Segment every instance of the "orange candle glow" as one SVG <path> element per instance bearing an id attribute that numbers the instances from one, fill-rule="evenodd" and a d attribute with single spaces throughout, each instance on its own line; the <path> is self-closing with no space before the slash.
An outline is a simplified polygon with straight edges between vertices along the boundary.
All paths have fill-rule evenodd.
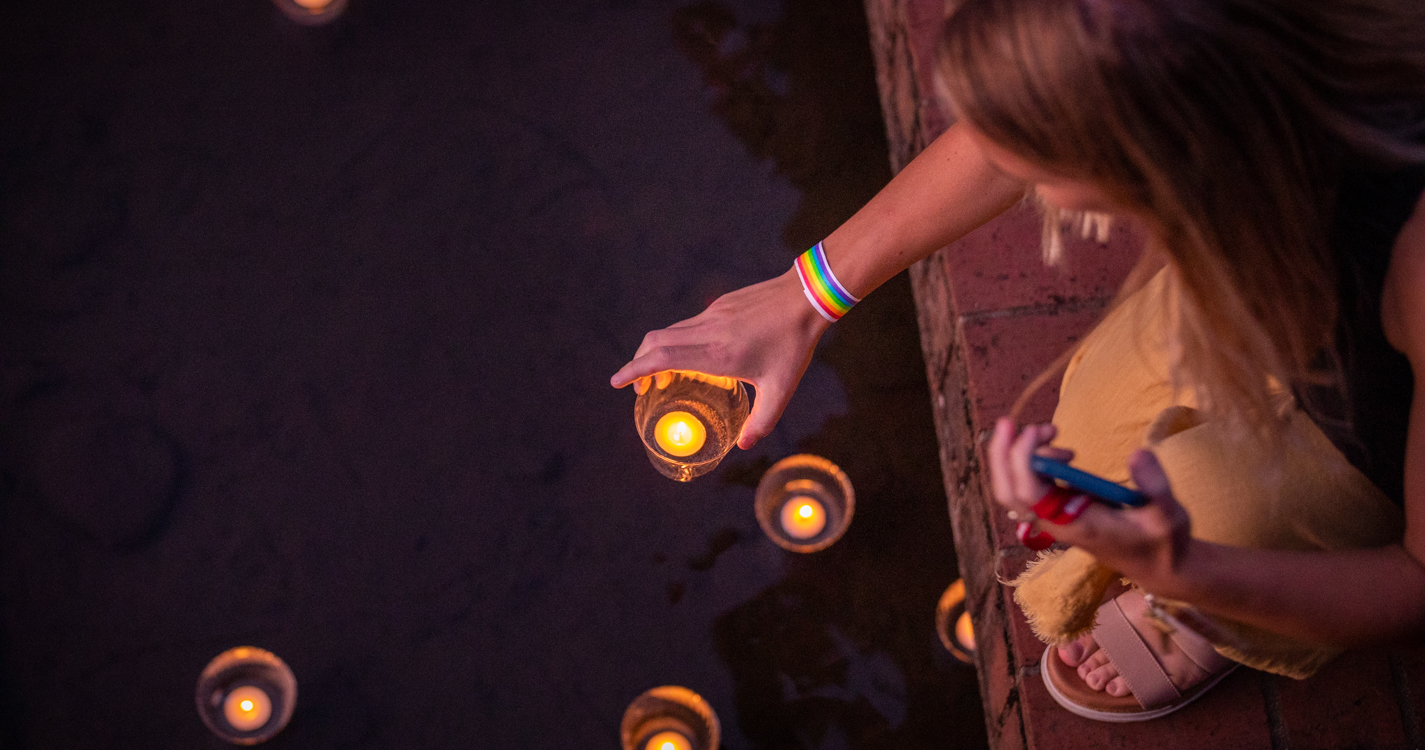
<path id="1" fill-rule="evenodd" d="M 272 712 L 272 701 L 266 692 L 252 685 L 245 685 L 235 689 L 229 693 L 224 702 L 224 715 L 230 725 L 235 729 L 242 731 L 252 731 L 263 727 L 268 721 Z"/>
<path id="2" fill-rule="evenodd" d="M 972 621 L 969 612 L 963 612 L 957 620 L 955 628 L 955 638 L 965 650 L 972 653 L 975 649 L 975 640 Z"/>
<path id="3" fill-rule="evenodd" d="M 660 732 L 652 736 L 644 746 L 644 750 L 692 750 L 692 745 L 688 738 L 679 732 L 669 730 Z"/>
<path id="4" fill-rule="evenodd" d="M 827 521 L 825 508 L 820 502 L 809 497 L 802 496 L 791 499 L 783 505 L 780 516 L 782 528 L 792 538 L 802 540 L 816 536 L 825 528 Z"/>
<path id="5" fill-rule="evenodd" d="M 685 411 L 672 411 L 661 417 L 655 425 L 654 434 L 658 446 L 669 455 L 677 457 L 686 457 L 695 454 L 704 446 L 707 436 L 706 426 L 694 415 Z"/>
<path id="6" fill-rule="evenodd" d="M 293 0 L 296 4 L 310 11 L 319 11 L 325 8 L 333 2 L 333 0 Z"/>

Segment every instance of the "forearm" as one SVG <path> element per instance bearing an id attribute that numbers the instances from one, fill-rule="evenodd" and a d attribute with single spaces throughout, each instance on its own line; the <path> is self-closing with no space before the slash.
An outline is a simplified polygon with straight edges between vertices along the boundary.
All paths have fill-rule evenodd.
<path id="1" fill-rule="evenodd" d="M 1174 573 L 1163 580 L 1143 584 L 1151 592 L 1190 603 L 1205 613 L 1217 615 L 1309 642 L 1346 646 L 1392 643 L 1419 643 L 1425 640 L 1425 567 L 1400 546 L 1333 552 L 1294 552 L 1231 547 L 1194 540 Z"/>
<path id="2" fill-rule="evenodd" d="M 963 125 L 956 124 L 934 141 L 856 214 L 825 239 L 824 246 L 835 274 L 851 293 L 861 298 L 902 270 L 988 221 L 1017 202 L 1023 196 L 1025 186 L 994 168 L 968 136 Z"/>

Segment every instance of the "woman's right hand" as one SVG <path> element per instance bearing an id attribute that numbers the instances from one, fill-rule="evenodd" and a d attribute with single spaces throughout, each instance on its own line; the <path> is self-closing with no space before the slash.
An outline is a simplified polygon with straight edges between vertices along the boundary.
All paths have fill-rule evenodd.
<path id="1" fill-rule="evenodd" d="M 721 296 L 699 315 L 647 334 L 632 360 L 622 367 L 611 379 L 611 384 L 618 389 L 665 370 L 692 370 L 712 375 L 727 376 L 752 384 L 756 390 L 755 402 L 736 444 L 746 450 L 771 431 L 782 414 L 811 359 L 815 345 L 830 323 L 817 313 L 806 298 L 794 268 L 780 276 Z"/>

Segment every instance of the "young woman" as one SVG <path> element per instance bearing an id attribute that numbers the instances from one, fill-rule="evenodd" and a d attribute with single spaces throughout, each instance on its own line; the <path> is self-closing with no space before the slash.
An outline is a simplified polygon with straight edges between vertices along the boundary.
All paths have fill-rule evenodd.
<path id="1" fill-rule="evenodd" d="M 1118 303 L 1069 360 L 1053 425 L 1017 426 L 1002 419 L 986 451 L 996 500 L 1019 520 L 1034 519 L 1052 487 L 1028 468 L 1031 454 L 1045 453 L 1139 488 L 1151 501 L 1142 509 L 1116 510 L 1096 503 L 1061 525 L 1034 520 L 1073 549 L 1044 558 L 1020 580 L 1015 596 L 1046 642 L 1043 676 L 1056 700 L 1082 716 L 1113 721 L 1149 719 L 1182 707 L 1239 663 L 1301 678 L 1346 646 L 1425 640 L 1425 32 L 1425 5 L 1416 0 L 966 0 L 946 24 L 941 75 L 957 123 L 824 243 L 816 263 L 833 270 L 832 296 L 857 297 L 1033 192 L 1054 217 L 1086 211 L 1141 225 L 1150 240 Z M 748 448 L 777 422 L 827 323 L 805 268 L 722 297 L 698 317 L 652 333 L 612 382 L 618 388 L 662 369 L 688 369 L 735 377 L 756 385 L 758 399 L 738 444 Z M 1133 589 L 1100 603 L 1111 580 L 1131 579 Z"/>

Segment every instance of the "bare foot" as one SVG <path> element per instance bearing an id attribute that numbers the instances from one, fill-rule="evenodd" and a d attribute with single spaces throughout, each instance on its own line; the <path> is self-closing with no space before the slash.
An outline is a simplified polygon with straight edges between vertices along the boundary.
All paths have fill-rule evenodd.
<path id="1" fill-rule="evenodd" d="M 1129 621 L 1153 653 L 1173 684 L 1181 691 L 1185 691 L 1208 677 L 1209 673 L 1192 661 L 1173 640 L 1163 633 L 1147 615 L 1148 607 L 1141 593 L 1135 590 L 1120 597 L 1118 601 Z M 1085 634 L 1081 638 L 1058 649 L 1059 656 L 1066 665 L 1076 668 L 1079 675 L 1090 688 L 1117 697 L 1129 696 L 1131 692 L 1126 683 L 1090 634 Z M 1199 638 L 1195 633 L 1180 633 L 1176 637 Z"/>

